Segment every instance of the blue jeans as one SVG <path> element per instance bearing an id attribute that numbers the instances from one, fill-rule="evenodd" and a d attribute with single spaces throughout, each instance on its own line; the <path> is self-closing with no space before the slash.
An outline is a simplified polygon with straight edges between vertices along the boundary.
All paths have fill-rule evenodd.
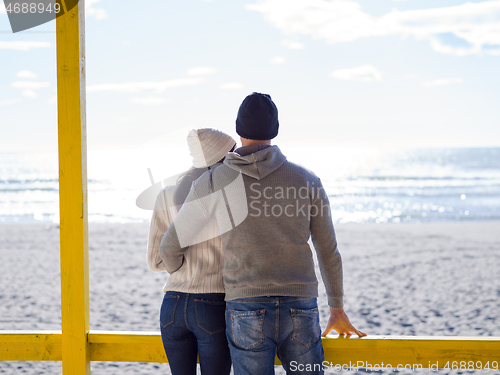
<path id="1" fill-rule="evenodd" d="M 198 356 L 202 375 L 225 375 L 230 373 L 231 361 L 227 340 L 225 334 L 225 307 L 224 294 L 217 293 L 209 294 L 190 294 L 170 291 L 165 293 L 160 312 L 160 327 L 163 344 L 170 366 L 173 375 L 196 375 L 197 354 Z"/>
<path id="2" fill-rule="evenodd" d="M 226 311 L 226 334 L 228 339 L 235 375 L 274 375 L 274 363 L 276 353 L 288 374 L 324 374 L 323 365 L 324 357 L 316 298 L 292 297 L 253 297 L 228 301 Z"/>

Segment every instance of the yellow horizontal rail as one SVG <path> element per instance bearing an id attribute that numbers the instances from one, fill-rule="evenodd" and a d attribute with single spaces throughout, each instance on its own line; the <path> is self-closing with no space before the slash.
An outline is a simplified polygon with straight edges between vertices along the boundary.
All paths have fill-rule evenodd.
<path id="1" fill-rule="evenodd" d="M 397 368 L 413 368 L 417 367 L 426 368 L 461 368 L 471 366 L 475 369 L 488 367 L 491 368 L 500 368 L 500 337 L 480 337 L 434 336 L 419 337 L 411 336 L 368 336 L 361 338 L 346 338 L 324 339 L 323 344 L 326 360 L 332 365 L 363 367 L 377 366 Z"/>
<path id="2" fill-rule="evenodd" d="M 168 362 L 164 351 L 160 334 L 153 332 L 130 332 L 124 331 L 120 332 L 112 331 L 90 331 L 88 339 L 90 344 L 90 355 L 91 361 L 106 361 L 129 362 Z"/>
<path id="3" fill-rule="evenodd" d="M 470 337 L 436 336 L 421 337 L 405 336 L 369 336 L 361 338 L 323 338 L 323 345 L 325 352 L 325 360 L 329 366 L 362 367 L 387 366 L 404 368 L 409 366 L 427 368 L 458 368 L 462 365 L 469 366 L 473 363 L 476 369 L 488 366 L 492 369 L 500 366 L 500 337 Z M 90 361 L 136 362 L 168 362 L 163 349 L 160 333 L 154 332 L 97 331 L 89 331 Z M 62 336 L 60 331 L 0 331 L 0 361 L 62 361 L 61 344 Z"/>
<path id="4" fill-rule="evenodd" d="M 61 331 L 0 331 L 0 361 L 7 361 L 12 360 L 19 361 L 62 361 L 62 335 Z"/>

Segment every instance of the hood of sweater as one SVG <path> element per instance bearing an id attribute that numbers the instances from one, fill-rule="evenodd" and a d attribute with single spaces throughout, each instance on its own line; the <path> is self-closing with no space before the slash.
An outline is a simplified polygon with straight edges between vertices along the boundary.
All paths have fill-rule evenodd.
<path id="1" fill-rule="evenodd" d="M 277 145 L 251 145 L 238 148 L 233 152 L 227 154 L 224 163 L 228 167 L 255 179 L 259 180 L 269 175 L 281 166 L 286 160 L 286 158 Z"/>

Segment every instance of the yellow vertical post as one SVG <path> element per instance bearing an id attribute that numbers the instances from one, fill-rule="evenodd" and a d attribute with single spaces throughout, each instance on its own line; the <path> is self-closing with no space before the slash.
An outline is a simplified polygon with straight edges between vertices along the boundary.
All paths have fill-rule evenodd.
<path id="1" fill-rule="evenodd" d="M 62 335 L 62 358 L 64 375 L 90 375 L 90 353 L 88 340 L 89 324 L 88 240 L 87 181 L 87 165 L 85 86 L 85 25 L 84 0 L 80 0 L 76 7 L 56 19 L 57 57 L 58 122 L 59 174 L 61 290 Z"/>

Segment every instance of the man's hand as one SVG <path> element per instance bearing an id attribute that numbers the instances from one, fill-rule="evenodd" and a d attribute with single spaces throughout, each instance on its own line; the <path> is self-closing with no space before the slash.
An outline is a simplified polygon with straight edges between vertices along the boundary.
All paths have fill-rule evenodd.
<path id="1" fill-rule="evenodd" d="M 354 328 L 350 322 L 343 308 L 334 308 L 330 307 L 330 317 L 328 321 L 327 326 L 321 336 L 325 336 L 333 329 L 338 332 L 338 334 L 342 336 L 345 335 L 349 336 L 353 333 L 356 333 L 360 337 L 366 336 L 368 334 Z"/>

